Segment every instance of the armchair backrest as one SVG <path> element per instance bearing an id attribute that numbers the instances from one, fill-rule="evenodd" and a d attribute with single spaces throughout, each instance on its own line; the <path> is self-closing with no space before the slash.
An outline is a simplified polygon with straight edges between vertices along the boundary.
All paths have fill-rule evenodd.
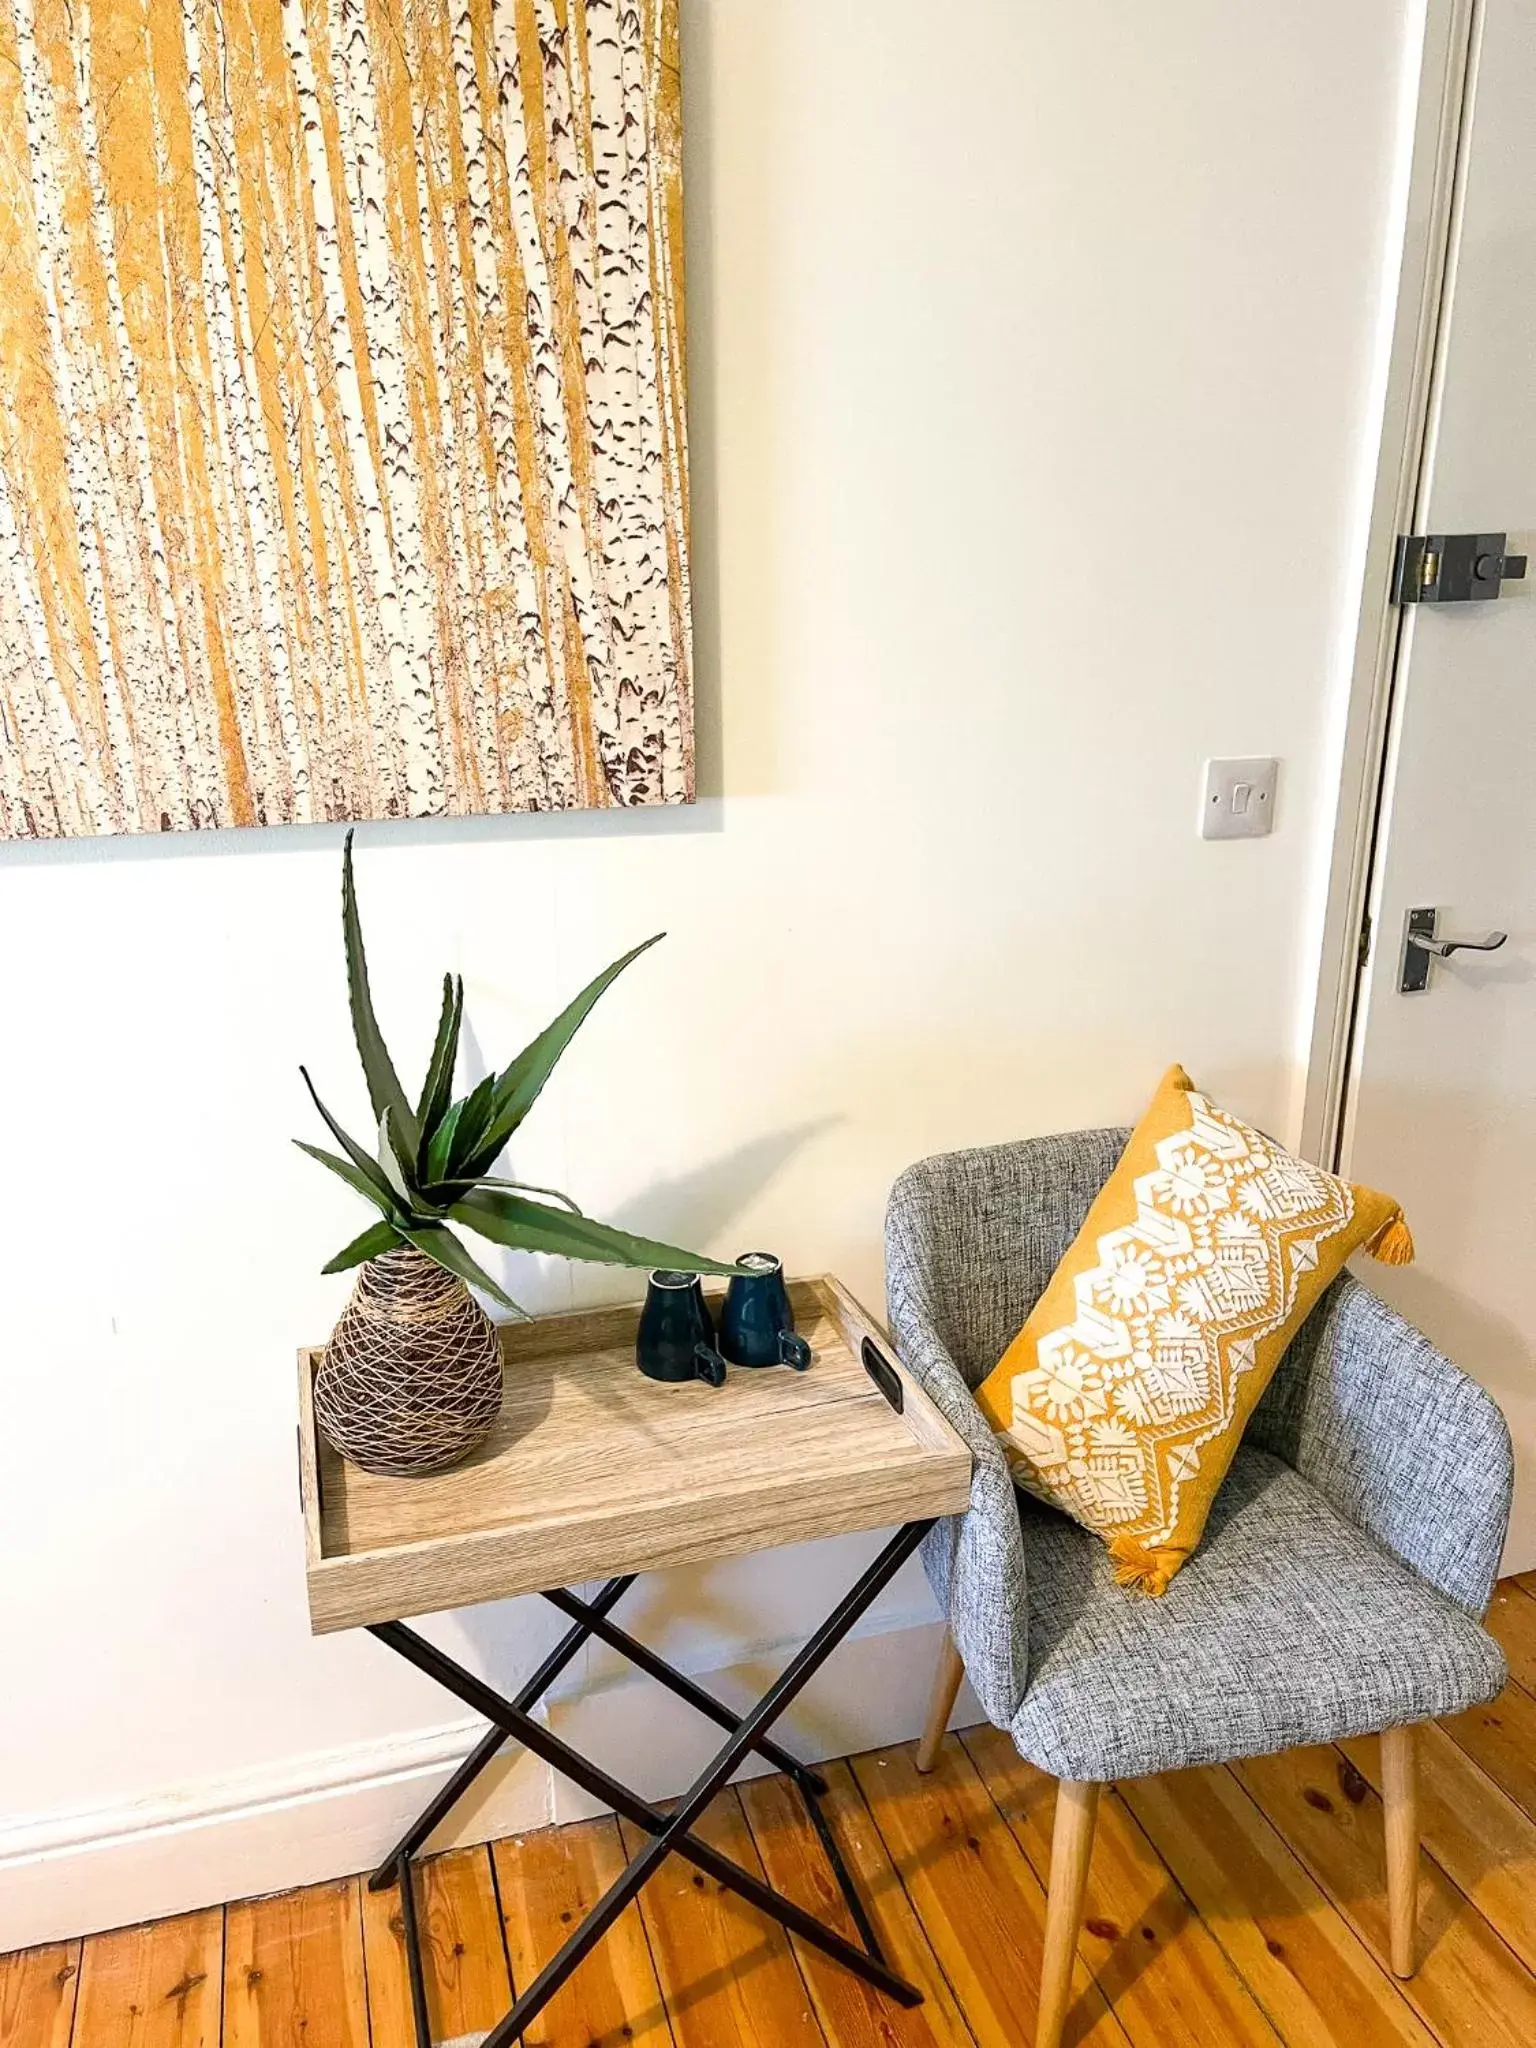
<path id="1" fill-rule="evenodd" d="M 936 1330 L 973 1389 L 989 1373 L 1025 1322 L 1124 1150 L 1130 1130 L 1103 1127 L 936 1155 L 905 1169 L 893 1187 L 888 1218 L 902 1244 L 909 1279 L 920 1272 L 929 1288 Z M 1326 1296 L 1296 1335 L 1251 1421 L 1250 1439 L 1292 1460 L 1296 1388 L 1309 1379 L 1331 1299 L 1343 1282 Z"/>
<path id="2" fill-rule="evenodd" d="M 1129 1132 L 1100 1128 L 933 1156 L 903 1171 L 892 1190 L 887 1228 L 901 1243 L 905 1265 L 921 1273 L 930 1292 L 930 1312 L 949 1351 L 972 1388 L 992 1369 L 1031 1311 L 1123 1151 Z"/>
<path id="3" fill-rule="evenodd" d="M 1249 1420 L 1245 1441 L 1290 1463 L 1339 1512 L 1472 1615 L 1481 1615 L 1494 1583 L 1509 1517 L 1513 1466 L 1508 1426 L 1494 1399 L 1366 1287 L 1346 1272 L 1328 1289 L 1296 1335 Z M 920 1356 L 925 1339 L 939 1344 L 952 1391 L 956 1367 L 973 1390 L 990 1371 L 1026 1320 L 1124 1150 L 1129 1133 L 1101 1128 L 940 1155 L 907 1168 L 893 1188 L 887 1215 L 887 1287 L 894 1332 Z M 1023 1571 L 1017 1517 L 997 1505 L 1011 1494 L 1005 1468 L 978 1410 L 959 1396 L 979 1437 L 970 1540 L 1003 1548 L 973 1567 L 989 1587 Z M 1017 1698 L 1024 1679 L 1014 1668 L 1010 1621 L 989 1639 L 972 1632 L 960 1643 L 974 1680 L 987 1669 L 1003 1674 L 983 1692 L 984 1705 Z M 964 1543 L 943 1570 L 965 1570 Z M 950 1587 L 951 1614 L 967 1605 Z"/>

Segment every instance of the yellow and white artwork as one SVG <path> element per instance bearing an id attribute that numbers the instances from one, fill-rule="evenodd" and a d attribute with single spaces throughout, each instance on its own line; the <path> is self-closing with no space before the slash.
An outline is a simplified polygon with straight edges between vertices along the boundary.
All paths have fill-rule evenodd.
<path id="1" fill-rule="evenodd" d="M 0 0 L 0 829 L 27 837 L 688 801 L 694 793 L 676 0 Z"/>

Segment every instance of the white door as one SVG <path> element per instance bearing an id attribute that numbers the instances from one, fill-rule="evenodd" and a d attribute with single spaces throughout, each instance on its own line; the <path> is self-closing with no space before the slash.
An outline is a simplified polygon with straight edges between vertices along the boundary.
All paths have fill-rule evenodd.
<path id="1" fill-rule="evenodd" d="M 1499 1399 L 1515 1437 L 1519 1479 L 1506 1569 L 1536 1566 L 1536 7 L 1527 0 L 1488 0 L 1473 59 L 1440 359 L 1419 507 L 1420 532 L 1509 532 L 1509 550 L 1533 555 L 1525 581 L 1505 583 L 1498 601 L 1406 607 L 1394 683 L 1392 721 L 1371 890 L 1371 949 L 1363 978 L 1343 1130 L 1348 1173 L 1401 1199 L 1418 1242 L 1417 1265 L 1397 1272 L 1372 1267 L 1367 1278 Z M 1405 919 L 1411 909 L 1436 909 L 1441 937 L 1508 936 L 1499 950 L 1432 958 L 1423 992 L 1398 992 Z"/>

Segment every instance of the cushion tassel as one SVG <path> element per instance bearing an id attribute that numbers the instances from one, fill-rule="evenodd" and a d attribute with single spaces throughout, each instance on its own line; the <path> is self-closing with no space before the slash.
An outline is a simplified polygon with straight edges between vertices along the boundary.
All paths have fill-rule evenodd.
<path id="1" fill-rule="evenodd" d="M 1370 1255 L 1379 1262 L 1391 1266 L 1402 1266 L 1411 1263 L 1415 1256 L 1414 1240 L 1402 1213 L 1399 1209 L 1375 1234 L 1367 1243 L 1366 1248 Z"/>
<path id="2" fill-rule="evenodd" d="M 1173 1577 L 1188 1556 L 1187 1551 L 1171 1547 L 1148 1547 L 1134 1537 L 1122 1536 L 1112 1540 L 1108 1547 L 1117 1584 L 1150 1597 L 1159 1597 L 1165 1594 Z"/>

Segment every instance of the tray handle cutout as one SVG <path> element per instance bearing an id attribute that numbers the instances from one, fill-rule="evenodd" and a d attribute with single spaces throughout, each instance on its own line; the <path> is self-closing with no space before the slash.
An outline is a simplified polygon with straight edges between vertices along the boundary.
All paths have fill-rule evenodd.
<path id="1" fill-rule="evenodd" d="M 899 1414 L 903 1412 L 904 1396 L 900 1378 L 872 1340 L 866 1336 L 861 1346 L 861 1359 L 867 1373 L 893 1410 Z"/>

